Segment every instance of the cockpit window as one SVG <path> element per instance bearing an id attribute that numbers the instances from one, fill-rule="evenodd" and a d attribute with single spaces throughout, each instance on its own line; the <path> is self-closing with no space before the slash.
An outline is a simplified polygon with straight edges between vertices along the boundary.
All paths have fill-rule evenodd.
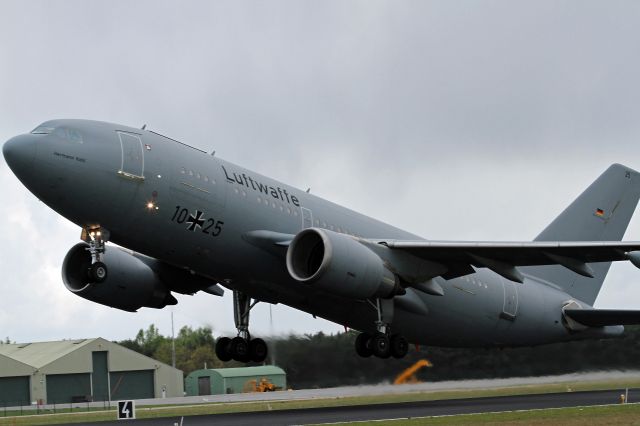
<path id="1" fill-rule="evenodd" d="M 31 134 L 48 134 L 52 133 L 55 129 L 52 127 L 43 126 L 39 126 L 32 131 L 31 130 Z"/>
<path id="2" fill-rule="evenodd" d="M 71 142 L 79 143 L 83 143 L 82 134 L 77 130 L 64 127 L 56 127 L 53 133 L 63 139 L 67 140 Z"/>
<path id="3" fill-rule="evenodd" d="M 70 141 L 78 143 L 83 143 L 83 141 L 82 134 L 78 131 L 74 129 L 68 129 L 68 137 Z"/>
<path id="4" fill-rule="evenodd" d="M 78 130 L 64 127 L 37 126 L 30 134 L 53 134 L 65 140 L 72 142 L 79 143 L 83 143 L 83 139 L 82 135 Z"/>

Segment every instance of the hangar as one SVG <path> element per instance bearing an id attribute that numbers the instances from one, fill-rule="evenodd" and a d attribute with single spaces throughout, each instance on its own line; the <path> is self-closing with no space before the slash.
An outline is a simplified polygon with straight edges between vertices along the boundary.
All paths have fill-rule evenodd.
<path id="1" fill-rule="evenodd" d="M 278 390 L 282 390 L 286 389 L 286 374 L 284 370 L 276 366 L 269 365 L 263 366 L 233 368 L 211 369 L 204 369 L 193 371 L 186 377 L 185 382 L 186 392 L 188 396 L 192 396 L 222 394 L 230 394 L 257 391 L 256 386 L 265 381 L 272 384 Z"/>
<path id="2" fill-rule="evenodd" d="M 184 396 L 183 373 L 179 370 L 102 338 L 16 344 L 0 344 L 0 405 L 25 405 L 35 401 L 50 404 L 90 401 L 154 398 Z"/>

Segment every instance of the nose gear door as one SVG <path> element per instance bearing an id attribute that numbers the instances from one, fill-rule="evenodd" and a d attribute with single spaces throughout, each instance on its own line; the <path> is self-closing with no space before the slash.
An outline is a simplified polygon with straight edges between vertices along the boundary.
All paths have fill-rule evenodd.
<path id="1" fill-rule="evenodd" d="M 136 180 L 144 180 L 144 151 L 141 138 L 136 134 L 125 132 L 117 131 L 121 147 L 122 157 L 120 171 L 119 169 L 118 174 L 124 177 Z"/>

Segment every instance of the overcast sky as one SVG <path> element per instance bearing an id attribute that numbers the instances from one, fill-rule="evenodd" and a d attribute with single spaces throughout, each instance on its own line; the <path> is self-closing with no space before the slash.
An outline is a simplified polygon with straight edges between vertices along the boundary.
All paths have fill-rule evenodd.
<path id="1" fill-rule="evenodd" d="M 328 1 L 252 2 L 174 1 L 0 1 L 0 141 L 29 130 L 51 118 L 87 118 L 148 127 L 242 165 L 390 223 L 432 239 L 483 240 L 530 240 L 613 161 L 640 168 L 640 3 L 636 1 Z M 28 341 L 89 337 L 130 338 L 153 322 L 170 335 L 170 309 L 126 313 L 86 301 L 65 290 L 60 277 L 61 262 L 68 249 L 79 240 L 80 229 L 39 202 L 12 174 L 2 157 L 0 171 L 0 338 Z M 181 296 L 174 310 L 176 327 L 211 325 L 217 334 L 233 332 L 231 299 L 206 295 Z M 342 327 L 278 305 L 273 307 L 259 305 L 252 314 L 253 334 L 335 332 Z M 614 264 L 597 302 L 598 307 L 640 309 L 640 271 L 627 264 Z M 640 217 L 634 217 L 625 239 L 640 240 Z"/>

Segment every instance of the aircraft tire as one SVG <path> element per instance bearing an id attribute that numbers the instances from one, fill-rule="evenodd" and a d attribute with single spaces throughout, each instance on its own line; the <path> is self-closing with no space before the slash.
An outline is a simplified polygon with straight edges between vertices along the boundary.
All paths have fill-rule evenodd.
<path id="1" fill-rule="evenodd" d="M 247 342 L 244 338 L 238 336 L 232 339 L 229 346 L 229 351 L 233 359 L 240 362 L 246 362 L 250 361 L 249 350 L 249 346 Z"/>
<path id="2" fill-rule="evenodd" d="M 250 340 L 249 345 L 248 352 L 252 361 L 256 362 L 261 363 L 265 360 L 268 354 L 268 347 L 266 343 L 263 339 L 257 338 Z"/>
<path id="3" fill-rule="evenodd" d="M 391 336 L 390 343 L 390 349 L 391 355 L 395 358 L 400 359 L 405 357 L 408 352 L 409 348 L 408 341 L 402 335 L 396 334 Z"/>
<path id="4" fill-rule="evenodd" d="M 374 354 L 371 348 L 371 340 L 372 336 L 368 333 L 364 332 L 357 335 L 355 342 L 355 348 L 356 352 L 360 357 L 367 358 Z"/>
<path id="5" fill-rule="evenodd" d="M 375 356 L 381 358 L 385 359 L 390 357 L 391 353 L 391 347 L 390 343 L 389 338 L 386 334 L 380 333 L 376 333 L 371 340 L 371 344 L 370 345 Z"/>
<path id="6" fill-rule="evenodd" d="M 229 350 L 231 341 L 230 337 L 222 337 L 217 340 L 215 347 L 215 351 L 216 355 L 221 361 L 226 362 L 231 360 L 232 356 Z"/>
<path id="7" fill-rule="evenodd" d="M 88 269 L 88 274 L 90 281 L 96 283 L 100 283 L 105 281 L 107 277 L 107 267 L 104 263 L 100 262 L 94 262 Z"/>

